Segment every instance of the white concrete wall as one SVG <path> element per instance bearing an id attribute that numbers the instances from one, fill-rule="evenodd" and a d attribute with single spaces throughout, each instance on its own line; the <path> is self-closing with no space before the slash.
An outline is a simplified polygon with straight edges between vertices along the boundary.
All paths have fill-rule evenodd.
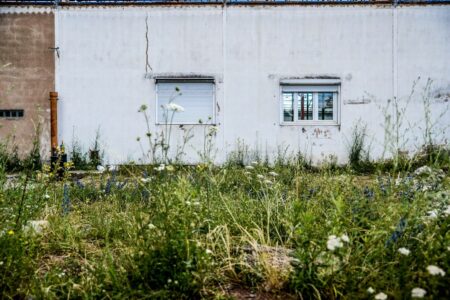
<path id="1" fill-rule="evenodd" d="M 276 153 L 278 148 L 289 147 L 289 151 L 300 151 L 320 162 L 330 155 L 336 155 L 342 163 L 347 158 L 347 144 L 353 124 L 361 120 L 368 124 L 374 156 L 379 157 L 383 152 L 384 144 L 383 115 L 381 110 L 391 98 L 405 99 L 410 92 L 414 81 L 420 75 L 422 79 L 408 109 L 409 121 L 415 123 L 424 119 L 419 90 L 429 76 L 433 79 L 433 110 L 436 115 L 448 108 L 450 95 L 450 6 L 407 6 L 399 8 L 367 6 L 228 6 L 150 6 L 146 7 L 115 7 L 59 8 L 56 15 L 56 43 L 61 52 L 56 65 L 56 88 L 60 95 L 60 137 L 69 146 L 74 135 L 87 147 L 92 141 L 99 127 L 109 162 L 137 161 L 142 155 L 136 136 L 145 136 L 146 128 L 143 116 L 137 113 L 139 106 L 145 103 L 149 108 L 152 130 L 158 130 L 155 124 L 155 76 L 201 75 L 214 77 L 216 81 L 217 121 L 219 131 L 215 141 L 217 150 L 216 162 L 223 162 L 230 151 L 235 150 L 238 138 L 262 155 Z M 280 79 L 309 77 L 333 76 L 341 78 L 341 126 L 280 126 Z M 198 160 L 197 152 L 203 148 L 203 126 L 194 126 L 195 138 L 186 146 L 188 162 Z M 450 114 L 448 110 L 440 119 L 440 127 L 449 126 Z M 182 134 L 178 128 L 174 128 L 173 148 L 179 143 Z M 409 136 L 420 137 L 421 132 L 416 125 Z M 415 140 L 408 148 L 419 145 L 421 141 Z M 448 131 L 440 136 L 448 139 L 450 135 Z M 367 104 L 350 104 L 356 101 Z"/>

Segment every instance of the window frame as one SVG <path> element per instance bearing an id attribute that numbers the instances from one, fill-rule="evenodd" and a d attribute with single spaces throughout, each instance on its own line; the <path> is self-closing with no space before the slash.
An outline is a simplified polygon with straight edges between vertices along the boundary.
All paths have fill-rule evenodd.
<path id="1" fill-rule="evenodd" d="M 297 126 L 301 125 L 324 126 L 339 126 L 341 121 L 341 84 L 340 80 L 281 80 L 279 87 L 279 111 L 280 125 L 285 126 Z M 313 120 L 298 120 L 298 95 L 301 93 L 313 93 Z M 326 92 L 333 93 L 333 120 L 318 120 L 319 113 L 318 108 L 318 93 L 328 93 Z M 284 118 L 283 95 L 285 92 L 294 94 L 293 110 L 294 114 L 294 121 L 285 121 Z"/>
<path id="2" fill-rule="evenodd" d="M 216 83 L 214 78 L 210 77 L 195 78 L 163 77 L 155 78 L 155 102 L 156 106 L 155 113 L 155 124 L 158 125 L 216 125 Z M 158 87 L 158 82 L 163 83 L 210 83 L 213 85 L 212 94 L 212 115 L 210 121 L 206 120 L 202 123 L 196 122 L 178 122 L 166 123 L 159 120 L 159 108 L 160 110 Z"/>

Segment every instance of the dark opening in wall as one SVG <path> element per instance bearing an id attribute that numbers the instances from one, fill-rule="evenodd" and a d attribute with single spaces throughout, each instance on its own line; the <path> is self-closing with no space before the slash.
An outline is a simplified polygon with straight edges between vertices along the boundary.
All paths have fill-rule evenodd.
<path id="1" fill-rule="evenodd" d="M 24 111 L 23 109 L 19 109 L 5 110 L 0 109 L 0 118 L 23 118 L 24 116 Z"/>

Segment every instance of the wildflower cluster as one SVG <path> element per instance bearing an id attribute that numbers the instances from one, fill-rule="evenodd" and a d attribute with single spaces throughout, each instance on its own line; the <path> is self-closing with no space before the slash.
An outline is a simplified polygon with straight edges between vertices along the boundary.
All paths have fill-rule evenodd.
<path id="1" fill-rule="evenodd" d="M 344 246 L 344 242 L 347 243 L 349 243 L 349 237 L 345 234 L 344 234 L 339 237 L 338 237 L 335 235 L 330 235 L 328 238 L 327 245 L 327 249 L 331 251 L 333 251 Z"/>

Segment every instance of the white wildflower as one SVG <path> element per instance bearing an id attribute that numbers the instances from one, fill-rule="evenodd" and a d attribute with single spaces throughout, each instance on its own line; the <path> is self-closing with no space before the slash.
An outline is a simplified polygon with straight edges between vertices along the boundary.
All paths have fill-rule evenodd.
<path id="1" fill-rule="evenodd" d="M 433 219 L 437 218 L 438 214 L 438 211 L 436 210 L 430 210 L 432 211 L 428 211 L 427 216 L 429 219 Z"/>
<path id="2" fill-rule="evenodd" d="M 252 161 L 251 164 L 254 165 L 258 165 L 258 162 L 256 161 Z"/>
<path id="3" fill-rule="evenodd" d="M 337 237 L 334 235 L 330 235 L 328 238 L 327 244 L 327 248 L 331 251 L 333 251 L 337 248 L 339 248 L 343 247 L 343 242 L 342 244 L 341 238 Z"/>
<path id="4" fill-rule="evenodd" d="M 429 274 L 434 275 L 438 275 L 445 276 L 445 271 L 440 268 L 437 266 L 433 265 L 429 265 L 427 268 L 427 272 L 428 270 Z"/>
<path id="5" fill-rule="evenodd" d="M 252 173 L 247 171 L 243 173 L 246 175 L 251 175 Z"/>
<path id="6" fill-rule="evenodd" d="M 109 165 L 108 168 L 109 171 L 117 171 L 119 169 L 117 165 Z"/>
<path id="7" fill-rule="evenodd" d="M 268 185 L 271 185 L 272 183 L 273 182 L 267 179 L 263 181 L 265 182 L 264 183 Z"/>
<path id="8" fill-rule="evenodd" d="M 411 251 L 409 249 L 402 247 L 398 249 L 398 252 L 403 255 L 407 256 L 409 255 Z"/>
<path id="9" fill-rule="evenodd" d="M 181 106 L 175 103 L 170 103 L 166 105 L 166 109 L 170 111 L 179 112 L 184 112 L 184 108 Z"/>
<path id="10" fill-rule="evenodd" d="M 206 251 L 206 254 L 213 254 L 213 251 L 209 249 L 206 249 L 205 253 Z"/>
<path id="11" fill-rule="evenodd" d="M 143 178 L 139 179 L 142 181 L 140 182 L 147 183 L 151 181 L 151 180 L 148 176 L 147 178 Z"/>
<path id="12" fill-rule="evenodd" d="M 371 287 L 369 287 L 367 290 L 368 293 L 372 294 L 376 291 Z"/>
<path id="13" fill-rule="evenodd" d="M 189 201 L 184 202 L 186 203 L 186 205 L 190 206 L 191 204 L 191 202 Z"/>
<path id="14" fill-rule="evenodd" d="M 44 196 L 45 199 L 50 199 L 50 195 L 46 194 Z"/>
<path id="15" fill-rule="evenodd" d="M 97 172 L 98 170 L 101 174 L 102 173 L 106 170 L 104 166 L 100 165 L 97 166 Z"/>
<path id="16" fill-rule="evenodd" d="M 342 241 L 343 241 L 347 243 L 349 242 L 349 238 L 348 235 L 344 234 L 342 235 L 340 236 L 342 237 L 340 237 Z"/>
<path id="17" fill-rule="evenodd" d="M 148 226 L 148 228 L 152 230 L 157 228 L 156 227 L 154 224 L 150 223 Z"/>
<path id="18" fill-rule="evenodd" d="M 445 215 L 450 216 L 450 205 L 447 206 L 447 207 L 443 212 Z"/>
<path id="19" fill-rule="evenodd" d="M 447 250 L 450 251 L 450 246 L 449 247 L 448 245 Z"/>
<path id="20" fill-rule="evenodd" d="M 387 299 L 387 295 L 382 292 L 381 292 L 377 294 L 376 293 L 375 298 L 377 300 L 383 300 Z"/>
<path id="21" fill-rule="evenodd" d="M 272 171 L 268 173 L 270 176 L 277 177 L 278 175 L 278 173 Z"/>
<path id="22" fill-rule="evenodd" d="M 264 176 L 260 174 L 258 174 L 257 177 L 259 179 L 264 179 Z"/>
<path id="23" fill-rule="evenodd" d="M 155 168 L 156 171 L 163 171 L 165 168 L 165 164 L 160 164 L 160 166 Z"/>
<path id="24" fill-rule="evenodd" d="M 253 170 L 255 168 L 253 166 L 249 165 L 244 167 L 246 168 L 245 169 L 249 170 Z"/>
<path id="25" fill-rule="evenodd" d="M 414 298 L 423 298 L 427 292 L 425 292 L 427 291 L 421 288 L 413 288 L 411 292 L 411 297 Z"/>

